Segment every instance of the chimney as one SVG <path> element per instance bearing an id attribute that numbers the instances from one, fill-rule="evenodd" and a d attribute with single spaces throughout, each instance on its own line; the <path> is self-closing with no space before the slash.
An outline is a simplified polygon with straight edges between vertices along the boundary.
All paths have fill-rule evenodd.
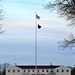
<path id="1" fill-rule="evenodd" d="M 52 66 L 52 62 L 50 62 L 50 66 Z"/>
<path id="2" fill-rule="evenodd" d="M 15 66 L 17 66 L 17 63 L 15 63 Z"/>

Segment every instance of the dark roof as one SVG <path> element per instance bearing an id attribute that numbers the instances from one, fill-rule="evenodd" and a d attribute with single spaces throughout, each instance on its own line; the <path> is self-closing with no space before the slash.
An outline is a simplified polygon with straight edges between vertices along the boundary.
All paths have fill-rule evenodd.
<path id="1" fill-rule="evenodd" d="M 44 65 L 46 66 L 42 65 L 37 65 L 37 69 L 53 69 L 58 67 L 60 66 L 48 65 Z M 35 67 L 36 66 L 32 65 L 20 66 L 17 65 L 17 67 L 24 69 L 35 69 Z"/>

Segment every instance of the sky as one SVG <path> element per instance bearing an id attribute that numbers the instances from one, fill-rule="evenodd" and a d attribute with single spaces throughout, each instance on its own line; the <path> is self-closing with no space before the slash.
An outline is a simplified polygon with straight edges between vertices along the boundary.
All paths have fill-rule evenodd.
<path id="1" fill-rule="evenodd" d="M 58 49 L 58 41 L 62 41 L 65 38 L 72 32 L 74 32 L 74 27 L 73 29 L 65 25 L 69 23 L 63 18 L 60 18 L 58 14 L 54 11 L 55 12 L 52 12 L 44 8 L 45 6 L 50 0 L 3 0 L 0 2 L 5 12 L 4 18 L 1 22 L 3 25 L 4 34 L 0 34 L 0 62 L 1 64 L 5 62 L 7 62 L 11 64 L 11 65 L 15 65 L 15 62 L 18 65 L 35 65 L 35 23 L 36 19 L 35 16 L 35 12 L 37 12 L 37 16 L 38 15 L 40 16 L 40 20 L 37 20 L 37 24 L 40 24 L 42 26 L 41 29 L 37 29 L 37 64 L 40 65 L 50 65 L 50 63 L 51 61 L 53 65 L 61 65 L 70 66 L 74 66 L 75 62 L 75 53 L 74 49 L 70 50 L 69 49 L 63 50 L 64 51 Z"/>

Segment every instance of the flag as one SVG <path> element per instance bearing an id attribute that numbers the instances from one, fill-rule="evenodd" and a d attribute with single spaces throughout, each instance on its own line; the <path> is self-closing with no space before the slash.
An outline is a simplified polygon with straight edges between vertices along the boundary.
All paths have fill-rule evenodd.
<path id="1" fill-rule="evenodd" d="M 38 23 L 38 29 L 42 28 L 41 27 Z"/>
<path id="2" fill-rule="evenodd" d="M 36 15 L 36 19 L 38 19 L 39 21 L 40 17 L 41 16 Z"/>

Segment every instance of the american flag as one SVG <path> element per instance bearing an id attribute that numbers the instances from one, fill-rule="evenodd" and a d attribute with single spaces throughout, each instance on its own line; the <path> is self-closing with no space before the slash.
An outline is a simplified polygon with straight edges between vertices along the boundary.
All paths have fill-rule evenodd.
<path id="1" fill-rule="evenodd" d="M 39 21 L 40 17 L 41 16 L 36 15 L 36 19 L 38 19 Z"/>

